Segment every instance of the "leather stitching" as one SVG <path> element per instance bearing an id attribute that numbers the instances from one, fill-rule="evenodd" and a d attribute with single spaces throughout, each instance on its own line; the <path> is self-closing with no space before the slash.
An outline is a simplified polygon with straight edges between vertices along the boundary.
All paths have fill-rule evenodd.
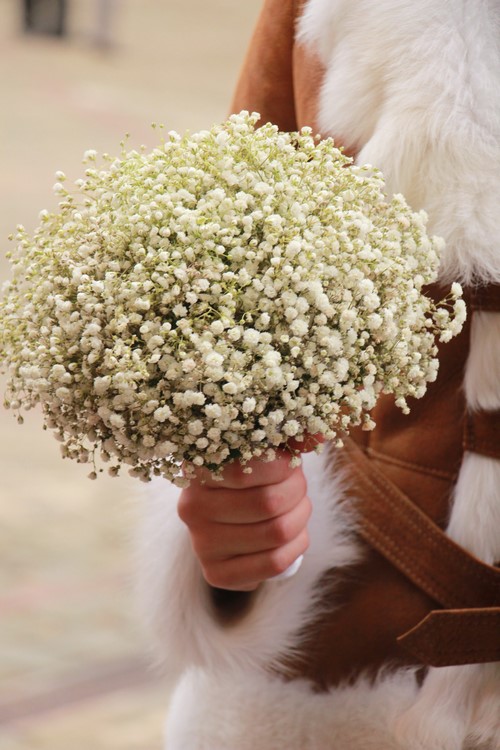
<path id="1" fill-rule="evenodd" d="M 463 444 L 465 450 L 476 453 L 488 456 L 496 459 L 500 459 L 500 410 L 480 410 L 473 412 L 468 412 L 466 417 Z"/>
<path id="2" fill-rule="evenodd" d="M 446 537 L 432 521 L 426 517 L 422 518 L 421 514 L 406 500 L 403 504 L 401 497 L 393 498 L 394 488 L 371 466 L 379 484 L 386 490 L 386 495 L 361 472 L 358 477 L 382 500 L 386 502 L 396 517 L 402 517 L 412 531 L 420 538 L 425 534 L 425 544 L 445 558 L 445 564 L 451 564 L 452 570 L 457 568 L 467 573 L 478 583 L 482 584 L 478 593 L 476 588 L 471 599 L 468 591 L 457 594 L 449 588 L 449 584 L 434 576 L 432 571 L 415 559 L 409 560 L 398 542 L 379 528 L 374 520 L 369 521 L 369 533 L 375 542 L 381 545 L 381 550 L 395 555 L 395 560 L 402 566 L 404 571 L 415 577 L 415 581 L 434 597 L 445 606 L 468 605 L 470 601 L 483 603 L 484 596 L 492 596 L 495 602 L 500 594 L 500 572 L 485 564 L 466 557 L 468 553 L 457 548 L 452 540 Z M 490 581 L 491 574 L 499 579 Z M 401 514 L 400 509 L 404 505 L 405 514 Z M 368 519 L 364 519 L 366 525 Z"/>
<path id="3" fill-rule="evenodd" d="M 455 480 L 457 476 L 457 472 L 449 472 L 437 469 L 424 465 L 415 463 L 384 454 L 370 447 L 369 447 L 366 452 L 375 459 L 381 462 L 392 464 L 403 468 L 407 468 L 414 471 L 445 480 Z"/>
<path id="4" fill-rule="evenodd" d="M 473 311 L 500 312 L 500 284 L 491 283 L 486 285 L 477 286 L 471 290 L 471 301 L 470 306 Z"/>

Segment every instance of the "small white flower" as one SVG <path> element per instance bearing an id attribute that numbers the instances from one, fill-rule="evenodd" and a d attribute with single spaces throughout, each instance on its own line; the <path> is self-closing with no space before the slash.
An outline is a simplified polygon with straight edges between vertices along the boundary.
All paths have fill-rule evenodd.
<path id="1" fill-rule="evenodd" d="M 290 323 L 290 328 L 293 334 L 298 336 L 303 337 L 307 334 L 309 329 L 306 321 L 300 318 L 296 318 L 298 319 L 293 320 L 291 324 Z"/>
<path id="2" fill-rule="evenodd" d="M 220 335 L 224 330 L 224 326 L 222 322 L 218 320 L 213 322 L 212 322 L 210 326 L 210 329 L 214 335 Z"/>
<path id="3" fill-rule="evenodd" d="M 211 351 L 205 358 L 205 362 L 208 367 L 217 368 L 221 367 L 224 361 L 224 357 L 218 352 Z"/>
<path id="4" fill-rule="evenodd" d="M 194 421 L 189 423 L 188 426 L 188 430 L 191 435 L 200 435 L 204 430 L 204 426 L 202 421 L 200 420 L 196 420 Z"/>
<path id="5" fill-rule="evenodd" d="M 73 397 L 71 392 L 68 388 L 64 387 L 61 387 L 56 389 L 55 393 L 56 397 L 62 401 L 67 403 L 71 402 Z"/>
<path id="6" fill-rule="evenodd" d="M 245 399 L 242 406 L 242 411 L 245 413 L 249 413 L 253 411 L 254 411 L 256 404 L 256 399 L 252 397 Z"/>
<path id="7" fill-rule="evenodd" d="M 262 358 L 264 365 L 271 367 L 276 367 L 280 365 L 281 359 L 281 354 L 276 350 L 272 350 L 266 352 Z"/>
<path id="8" fill-rule="evenodd" d="M 173 307 L 173 312 L 177 318 L 181 318 L 187 315 L 188 311 L 186 307 L 182 304 L 178 304 Z M 136 305 L 137 307 L 137 303 L 136 301 Z"/>
<path id="9" fill-rule="evenodd" d="M 300 427 L 299 423 L 295 420 L 289 420 L 284 423 L 283 428 L 283 432 L 288 436 L 292 436 L 296 435 L 299 431 Z"/>
<path id="10" fill-rule="evenodd" d="M 109 417 L 109 422 L 111 426 L 116 428 L 117 429 L 122 429 L 124 428 L 126 423 L 124 419 L 121 415 L 116 413 L 112 413 Z"/>
<path id="11" fill-rule="evenodd" d="M 227 132 L 223 131 L 221 131 L 216 137 L 216 141 L 219 146 L 223 147 L 227 144 L 229 140 L 229 136 Z"/>
<path id="12" fill-rule="evenodd" d="M 155 455 L 159 458 L 164 458 L 173 454 L 177 450 L 177 445 L 171 441 L 167 440 L 156 444 L 155 451 Z"/>
<path id="13" fill-rule="evenodd" d="M 221 407 L 217 404 L 209 404 L 205 406 L 205 413 L 208 417 L 212 419 L 216 419 L 220 417 L 222 413 Z"/>
<path id="14" fill-rule="evenodd" d="M 266 440 L 266 432 L 263 430 L 254 430 L 251 434 L 251 440 L 254 442 L 261 442 Z"/>
<path id="15" fill-rule="evenodd" d="M 191 372 L 196 368 L 196 364 L 195 360 L 191 358 L 186 358 L 188 359 L 183 360 L 181 367 L 184 372 L 187 373 Z"/>
<path id="16" fill-rule="evenodd" d="M 164 407 L 160 407 L 154 411 L 153 416 L 156 421 L 162 423 L 166 421 L 170 417 L 172 413 L 170 408 L 166 405 L 162 406 Z"/>
<path id="17" fill-rule="evenodd" d="M 243 336 L 243 340 L 246 345 L 252 348 L 258 344 L 260 338 L 260 334 L 258 330 L 251 328 L 247 328 L 249 329 L 244 330 Z"/>
<path id="18" fill-rule="evenodd" d="M 94 390 L 97 395 L 101 396 L 108 391 L 111 385 L 111 377 L 108 375 L 101 377 L 96 377 L 94 380 Z"/>
<path id="19" fill-rule="evenodd" d="M 345 357 L 341 357 L 336 360 L 334 367 L 336 376 L 336 382 L 342 382 L 347 378 L 349 370 L 349 362 Z"/>

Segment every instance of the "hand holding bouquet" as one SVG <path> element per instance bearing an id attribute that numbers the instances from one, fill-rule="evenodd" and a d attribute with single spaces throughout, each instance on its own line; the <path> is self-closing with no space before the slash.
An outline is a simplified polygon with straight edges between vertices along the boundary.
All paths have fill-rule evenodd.
<path id="1" fill-rule="evenodd" d="M 122 464 L 130 465 L 132 474 L 146 480 L 154 473 L 181 484 L 188 482 L 194 466 L 206 466 L 216 477 L 230 460 L 273 459 L 275 448 L 309 433 L 336 440 L 355 423 L 373 428 L 369 413 L 381 392 L 395 394 L 397 405 L 407 411 L 407 396 L 420 398 L 437 373 L 436 334 L 444 341 L 459 332 L 466 314 L 458 283 L 439 306 L 423 294 L 423 286 L 436 280 L 441 240 L 427 237 L 425 214 L 412 212 L 401 195 L 387 199 L 381 174 L 369 166 L 353 166 L 329 139 L 317 142 L 307 128 L 298 133 L 282 133 L 270 123 L 256 130 L 257 114 L 242 113 L 209 130 L 182 137 L 171 131 L 153 151 L 125 151 L 97 166 L 95 152 L 86 153 L 88 168 L 73 193 L 65 188 L 61 172 L 56 189 L 61 198 L 57 213 L 42 212 L 40 225 L 32 238 L 19 226 L 16 251 L 12 255 L 13 279 L 6 284 L 0 308 L 0 357 L 10 376 L 5 403 L 17 412 L 41 403 L 47 427 L 55 430 L 65 456 L 84 462 L 103 460 L 115 475 Z"/>

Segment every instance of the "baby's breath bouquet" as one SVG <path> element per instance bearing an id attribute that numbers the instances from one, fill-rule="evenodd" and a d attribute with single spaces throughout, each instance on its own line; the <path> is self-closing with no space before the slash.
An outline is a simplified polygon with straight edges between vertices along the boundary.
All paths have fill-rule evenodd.
<path id="1" fill-rule="evenodd" d="M 408 396 L 420 398 L 437 373 L 436 335 L 444 341 L 459 331 L 466 315 L 458 284 L 439 306 L 422 293 L 424 285 L 436 280 L 441 240 L 427 236 L 425 214 L 412 212 L 401 195 L 387 199 L 381 174 L 369 166 L 354 166 L 329 139 L 317 141 L 309 129 L 285 134 L 269 123 L 256 130 L 258 115 L 242 112 L 210 130 L 188 135 L 165 134 L 155 150 L 123 151 L 118 159 L 86 152 L 86 174 L 70 191 L 63 185 L 64 175 L 58 172 L 59 209 L 54 213 L 42 212 L 40 226 L 31 237 L 19 226 L 12 255 L 13 279 L 5 285 L 0 310 L 0 356 L 10 376 L 5 403 L 17 412 L 41 404 L 46 424 L 62 442 L 63 455 L 84 462 L 106 461 L 113 475 L 126 463 L 132 474 L 147 480 L 153 472 L 181 484 L 187 481 L 194 466 L 207 466 L 216 476 L 228 460 L 272 459 L 276 448 L 310 433 L 336 440 L 354 424 L 374 427 L 369 414 L 381 392 L 394 394 L 397 404 L 406 412 Z"/>

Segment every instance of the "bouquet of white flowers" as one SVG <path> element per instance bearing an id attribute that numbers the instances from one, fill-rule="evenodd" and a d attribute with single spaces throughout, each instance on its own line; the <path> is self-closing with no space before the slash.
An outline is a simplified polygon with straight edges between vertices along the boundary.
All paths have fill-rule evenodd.
<path id="1" fill-rule="evenodd" d="M 460 330 L 466 315 L 458 283 L 439 305 L 421 291 L 437 277 L 441 240 L 426 236 L 426 214 L 412 212 L 402 196 L 386 197 L 382 175 L 370 166 L 354 166 L 329 139 L 318 141 L 307 128 L 297 133 L 283 133 L 270 123 L 256 130 L 257 114 L 240 113 L 210 130 L 188 135 L 166 134 L 155 150 L 123 151 L 118 159 L 105 156 L 99 168 L 95 152 L 86 152 L 86 173 L 71 192 L 65 188 L 62 172 L 55 187 L 61 198 L 57 213 L 41 212 L 41 224 L 32 237 L 18 226 L 16 251 L 12 253 L 13 279 L 5 285 L 0 308 L 0 357 L 10 374 L 5 404 L 18 412 L 41 403 L 46 423 L 62 443 L 63 456 L 95 464 L 99 455 L 116 475 L 121 464 L 129 464 L 132 475 L 148 479 L 153 472 L 181 484 L 188 481 L 193 466 L 207 466 L 216 476 L 228 460 L 273 459 L 275 448 L 309 433 L 336 440 L 354 424 L 374 427 L 369 414 L 381 392 L 394 394 L 398 405 L 407 411 L 406 397 L 421 397 L 438 372 L 436 334 L 445 341 Z"/>

